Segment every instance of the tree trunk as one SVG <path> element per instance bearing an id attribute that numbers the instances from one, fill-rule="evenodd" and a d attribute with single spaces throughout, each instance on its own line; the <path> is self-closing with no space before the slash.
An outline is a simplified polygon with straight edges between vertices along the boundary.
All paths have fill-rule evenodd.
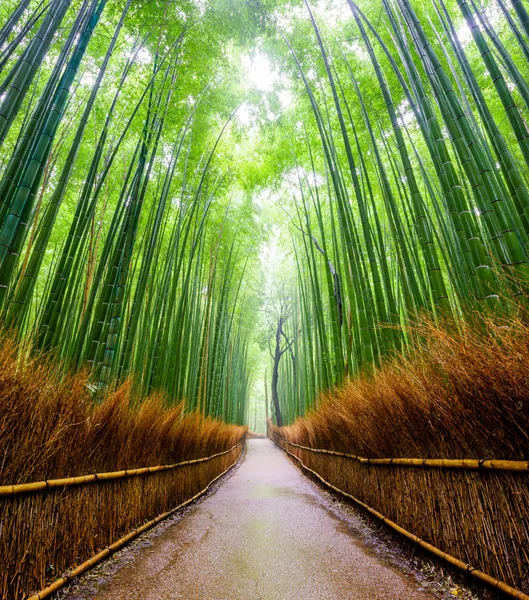
<path id="1" fill-rule="evenodd" d="M 274 361 L 271 386 L 272 390 L 272 400 L 276 418 L 276 424 L 279 428 L 283 425 L 281 412 L 279 404 L 278 393 L 278 376 L 279 364 L 282 353 L 281 350 L 281 343 L 282 327 L 284 318 L 280 317 L 278 322 L 278 326 L 276 332 L 276 340 L 274 356 Z"/>
<path id="2" fill-rule="evenodd" d="M 268 402 L 269 402 L 268 398 L 267 375 L 267 371 L 265 371 L 264 380 L 265 403 L 265 418 L 267 423 L 268 421 L 269 416 L 268 412 L 269 406 Z"/>

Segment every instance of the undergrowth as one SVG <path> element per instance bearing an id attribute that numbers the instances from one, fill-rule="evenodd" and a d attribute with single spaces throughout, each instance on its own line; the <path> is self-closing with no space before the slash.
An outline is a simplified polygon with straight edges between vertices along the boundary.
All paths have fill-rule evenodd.
<path id="1" fill-rule="evenodd" d="M 19 349 L 13 341 L 4 340 L 0 346 L 0 484 L 10 484 L 138 467 L 174 463 L 188 459 L 204 457 L 229 448 L 237 443 L 245 432 L 244 428 L 224 424 L 195 413 L 185 415 L 183 403 L 170 407 L 162 393 L 153 393 L 141 402 L 136 398 L 130 380 L 115 389 L 110 389 L 100 402 L 94 402 L 89 388 L 87 372 L 64 376 L 59 365 L 43 356 L 21 359 Z"/>
<path id="2" fill-rule="evenodd" d="M 418 319 L 412 329 L 413 340 L 407 352 L 388 360 L 372 372 L 358 377 L 323 395 L 312 412 L 282 430 L 289 439 L 310 445 L 344 451 L 366 457 L 409 457 L 529 459 L 529 314 L 519 306 L 516 313 L 506 317 L 481 312 L 469 313 L 465 321 Z"/>

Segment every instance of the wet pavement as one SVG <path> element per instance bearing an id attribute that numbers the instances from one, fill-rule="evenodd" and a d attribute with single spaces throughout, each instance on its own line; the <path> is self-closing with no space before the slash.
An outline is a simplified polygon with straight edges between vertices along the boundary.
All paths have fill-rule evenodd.
<path id="1" fill-rule="evenodd" d="M 406 575 L 367 546 L 356 529 L 330 509 L 328 500 L 318 486 L 306 478 L 270 440 L 249 440 L 246 459 L 233 475 L 212 495 L 191 509 L 184 518 L 168 527 L 147 547 L 138 552 L 132 561 L 115 572 L 110 579 L 103 581 L 93 597 L 103 600 L 303 600 L 431 600 L 435 597 L 422 588 L 419 581 Z"/>

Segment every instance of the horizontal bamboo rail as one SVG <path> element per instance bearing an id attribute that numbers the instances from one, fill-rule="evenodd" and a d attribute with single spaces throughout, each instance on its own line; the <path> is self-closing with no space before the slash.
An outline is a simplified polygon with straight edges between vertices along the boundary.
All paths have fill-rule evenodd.
<path id="1" fill-rule="evenodd" d="M 306 466 L 301 459 L 291 452 L 284 448 L 275 440 L 275 436 L 272 434 L 271 439 L 278 447 L 298 461 L 304 470 L 309 472 L 329 488 L 343 496 L 349 499 L 375 517 L 408 539 L 417 544 L 427 551 L 450 564 L 459 570 L 464 572 L 509 596 L 518 600 L 529 600 L 529 596 L 520 590 L 516 589 L 504 582 L 496 579 L 432 545 L 402 527 L 352 495 L 338 488 L 326 480 L 315 471 Z M 280 440 L 284 438 L 277 436 Z M 304 448 L 310 450 L 312 448 Z"/>
<path id="2" fill-rule="evenodd" d="M 366 458 L 351 454 L 330 450 L 309 447 L 294 443 L 281 436 L 274 436 L 292 446 L 315 453 L 328 454 L 347 458 L 355 460 L 363 464 L 374 465 L 416 467 L 445 468 L 454 469 L 483 470 L 519 472 L 529 472 L 529 461 L 504 460 L 484 459 L 438 459 L 434 458 L 430 459 L 426 458 Z"/>
<path id="3" fill-rule="evenodd" d="M 29 483 L 12 485 L 0 486 L 0 497 L 14 496 L 28 493 L 32 493 L 51 489 L 81 485 L 95 482 L 106 481 L 160 472 L 198 463 L 209 461 L 217 457 L 230 453 L 243 443 L 242 439 L 238 444 L 229 449 L 207 457 L 189 460 L 169 465 L 164 465 L 93 474 L 88 475 L 64 478 L 47 480 Z"/>
<path id="4" fill-rule="evenodd" d="M 50 596 L 71 581 L 93 567 L 100 562 L 127 544 L 138 536 L 199 498 L 208 491 L 211 486 L 218 480 L 230 471 L 237 463 L 240 457 L 240 453 L 236 460 L 224 471 L 208 483 L 206 487 L 191 498 L 174 508 L 160 515 L 129 533 L 104 549 L 103 550 L 51 584 L 37 593 L 29 597 L 27 600 L 42 600 Z M 217 456 L 230 452 L 237 448 L 243 442 L 240 442 L 228 451 L 214 455 Z M 203 458 L 192 461 L 186 461 L 186 464 L 194 464 L 197 462 L 204 462 Z"/>

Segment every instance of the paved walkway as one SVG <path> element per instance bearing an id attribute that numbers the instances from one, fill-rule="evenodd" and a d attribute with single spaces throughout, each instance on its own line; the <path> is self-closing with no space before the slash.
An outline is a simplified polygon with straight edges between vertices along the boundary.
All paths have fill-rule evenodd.
<path id="1" fill-rule="evenodd" d="M 302 475 L 289 459 L 268 440 L 250 440 L 246 459 L 233 475 L 212 495 L 197 505 L 181 520 L 154 539 L 153 544 L 139 552 L 132 563 L 119 570 L 95 595 L 100 600 L 347 600 L 431 600 L 433 596 L 422 590 L 414 579 L 408 579 L 398 570 L 372 552 L 346 522 L 339 519 L 326 507 L 328 502 L 318 487 Z"/>

